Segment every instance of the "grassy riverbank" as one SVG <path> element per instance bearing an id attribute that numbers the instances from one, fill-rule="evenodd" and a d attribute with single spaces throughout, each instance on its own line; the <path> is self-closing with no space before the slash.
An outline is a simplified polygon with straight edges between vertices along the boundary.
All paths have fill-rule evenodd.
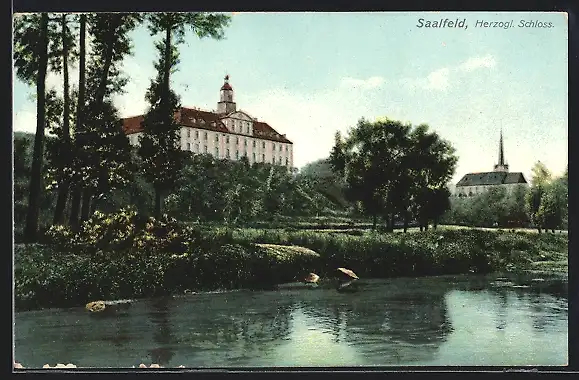
<path id="1" fill-rule="evenodd" d="M 74 234 L 63 228 L 52 228 L 43 244 L 20 244 L 15 247 L 15 299 L 17 309 L 78 306 L 90 301 L 148 297 L 182 293 L 187 289 L 195 291 L 204 290 L 247 288 L 268 289 L 280 283 L 293 281 L 311 270 L 323 276 L 334 275 L 336 267 L 344 266 L 353 269 L 360 277 L 377 278 L 472 273 L 484 273 L 507 270 L 533 270 L 566 271 L 568 237 L 561 234 L 531 234 L 519 232 L 473 230 L 445 230 L 416 233 L 376 233 L 364 231 L 325 232 L 273 229 L 196 229 L 174 221 L 138 221 L 134 214 L 126 213 L 110 217 L 101 215 L 92 219 L 81 232 Z M 258 243 L 299 247 L 287 248 L 262 246 Z"/>

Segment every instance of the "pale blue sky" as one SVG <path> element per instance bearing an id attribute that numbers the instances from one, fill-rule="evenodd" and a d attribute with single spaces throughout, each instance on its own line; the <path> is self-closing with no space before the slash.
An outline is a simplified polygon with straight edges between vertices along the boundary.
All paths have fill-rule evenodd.
<path id="1" fill-rule="evenodd" d="M 567 66 L 567 19 L 564 13 L 379 13 L 235 13 L 223 41 L 200 40 L 190 34 L 186 44 L 182 45 L 179 72 L 173 76 L 173 87 L 181 96 L 183 106 L 215 109 L 225 72 L 229 73 L 238 108 L 271 125 L 294 142 L 294 164 L 298 167 L 328 155 L 336 129 L 345 132 L 363 116 L 372 120 L 384 116 L 417 124 L 426 123 L 456 147 L 459 158 L 454 183 L 467 172 L 491 170 L 497 159 L 499 132 L 502 125 L 505 141 L 505 155 L 512 171 L 522 171 L 528 180 L 533 162 L 541 160 L 556 174 L 563 172 L 567 163 Z M 146 108 L 144 93 L 154 75 L 153 61 L 157 59 L 151 38 L 146 29 L 140 28 L 133 33 L 135 47 L 133 56 L 126 59 L 124 69 L 130 78 L 126 94 L 116 99 L 123 116 L 141 114 Z M 30 97 L 34 90 L 16 80 L 14 90 L 15 130 L 35 131 L 35 104 Z M 468 28 L 427 29 L 416 27 L 419 17 L 429 20 L 465 18 Z M 476 20 L 493 21 L 514 21 L 514 28 L 475 28 Z M 552 22 L 553 28 L 518 28 L 520 20 Z M 61 79 L 51 74 L 48 85 L 59 85 Z"/>

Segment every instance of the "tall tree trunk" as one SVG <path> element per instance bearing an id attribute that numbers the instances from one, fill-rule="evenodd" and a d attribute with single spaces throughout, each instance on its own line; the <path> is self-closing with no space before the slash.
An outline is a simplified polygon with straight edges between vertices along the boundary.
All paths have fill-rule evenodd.
<path id="1" fill-rule="evenodd" d="M 433 229 L 436 230 L 437 228 L 438 222 L 438 218 L 434 218 L 433 223 Z"/>
<path id="2" fill-rule="evenodd" d="M 78 227 L 80 206 L 81 204 L 82 193 L 79 187 L 75 187 L 72 192 L 71 201 L 71 206 L 69 218 L 69 225 L 73 228 Z"/>
<path id="3" fill-rule="evenodd" d="M 105 53 L 105 60 L 99 83 L 96 96 L 95 108 L 98 112 L 102 110 L 106 93 L 106 86 L 108 82 L 110 69 L 111 67 L 115 44 L 117 40 L 116 34 L 117 30 L 120 25 L 122 20 L 122 16 L 118 14 L 113 14 L 108 35 L 108 44 Z M 82 211 L 81 213 L 81 219 L 83 216 Z M 92 213 L 89 209 L 87 212 Z"/>
<path id="4" fill-rule="evenodd" d="M 79 84 L 78 97 L 77 112 L 76 129 L 77 133 L 84 133 L 83 127 L 85 92 L 85 88 L 86 80 L 85 76 L 86 62 L 86 14 L 81 14 L 80 19 L 79 48 L 80 52 L 79 67 Z M 71 210 L 69 224 L 73 227 L 78 227 L 78 212 L 80 208 L 81 195 L 82 195 L 81 189 L 82 183 L 76 183 L 74 187 L 73 194 L 71 201 Z M 76 146 L 77 153 L 80 153 L 81 147 Z"/>
<path id="5" fill-rule="evenodd" d="M 88 220 L 90 211 L 91 200 L 92 198 L 92 193 L 89 189 L 85 189 L 83 193 L 82 201 L 81 214 L 81 218 L 80 216 L 81 223 L 87 220 Z"/>
<path id="6" fill-rule="evenodd" d="M 63 14 L 61 18 L 62 24 L 62 38 L 63 48 L 62 52 L 63 70 L 63 77 L 64 81 L 63 86 L 63 97 L 64 101 L 63 108 L 63 132 L 62 153 L 67 154 L 70 150 L 70 105 L 69 82 L 68 57 L 69 53 L 67 34 L 68 30 L 67 25 L 66 14 Z M 53 224 L 62 224 L 65 209 L 68 196 L 69 184 L 68 180 L 64 179 L 60 185 L 58 190 L 58 194 L 53 221 Z"/>
<path id="7" fill-rule="evenodd" d="M 173 115 L 170 109 L 170 89 L 171 47 L 171 34 L 173 25 L 168 22 L 166 29 L 164 61 L 164 68 L 163 91 L 161 97 L 161 108 L 163 117 L 168 117 L 167 121 L 172 121 Z M 162 207 L 161 186 L 163 186 L 159 183 L 155 185 L 155 196 L 154 215 L 157 219 L 161 217 Z"/>
<path id="8" fill-rule="evenodd" d="M 375 231 L 376 229 L 377 221 L 377 217 L 376 213 L 373 213 L 372 215 L 373 221 L 372 230 Z"/>
<path id="9" fill-rule="evenodd" d="M 37 235 L 41 189 L 45 122 L 46 112 L 45 108 L 46 94 L 45 90 L 48 61 L 48 13 L 42 13 L 40 24 L 40 35 L 39 64 L 36 83 L 37 91 L 37 122 L 31 171 L 31 178 L 29 188 L 29 201 L 24 236 L 30 240 L 35 240 Z"/>
<path id="10" fill-rule="evenodd" d="M 389 232 L 393 232 L 394 231 L 395 215 L 393 212 L 391 215 L 390 213 L 390 221 L 389 226 L 390 224 Z"/>
<path id="11" fill-rule="evenodd" d="M 407 232 L 409 221 L 409 217 L 408 212 L 405 212 L 404 215 L 404 221 L 403 232 Z"/>

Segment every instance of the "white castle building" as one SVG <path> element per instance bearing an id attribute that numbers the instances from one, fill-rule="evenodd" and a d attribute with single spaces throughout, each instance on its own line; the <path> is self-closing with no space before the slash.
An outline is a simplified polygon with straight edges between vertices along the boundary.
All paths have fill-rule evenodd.
<path id="1" fill-rule="evenodd" d="M 217 104 L 217 112 L 182 107 L 176 114 L 176 119 L 180 126 L 180 148 L 198 154 L 210 154 L 217 158 L 237 160 L 246 155 L 250 163 L 267 163 L 285 166 L 289 168 L 293 168 L 293 143 L 266 123 L 259 121 L 245 112 L 237 109 L 233 96 L 233 89 L 229 83 L 229 75 L 224 77 L 224 83 L 220 91 L 220 100 Z M 144 115 L 140 115 L 123 119 L 123 129 L 132 145 L 138 145 L 140 136 L 143 132 L 143 125 Z"/>

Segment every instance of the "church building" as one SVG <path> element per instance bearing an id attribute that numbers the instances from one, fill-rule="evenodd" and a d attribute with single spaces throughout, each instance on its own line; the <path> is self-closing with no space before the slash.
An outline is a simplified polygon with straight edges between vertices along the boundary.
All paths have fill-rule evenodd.
<path id="1" fill-rule="evenodd" d="M 238 160 L 245 155 L 250 163 L 267 163 L 284 166 L 289 168 L 293 168 L 293 143 L 265 122 L 259 121 L 242 110 L 238 110 L 233 95 L 233 89 L 229 82 L 228 74 L 224 79 L 224 83 L 220 91 L 220 100 L 217 104 L 217 111 L 208 111 L 195 108 L 187 108 L 183 107 L 176 113 L 175 117 L 180 126 L 180 149 L 190 151 L 196 154 L 210 154 L 219 159 Z M 132 145 L 139 145 L 139 136 L 143 133 L 143 125 L 144 115 L 140 115 L 123 119 L 123 129 Z"/>
<path id="2" fill-rule="evenodd" d="M 499 145 L 499 152 L 498 163 L 494 166 L 494 170 L 490 172 L 473 173 L 469 173 L 463 176 L 461 180 L 457 183 L 454 195 L 458 197 L 473 196 L 480 194 L 486 191 L 490 188 L 498 186 L 505 186 L 509 192 L 519 185 L 528 185 L 528 184 L 522 172 L 509 172 L 509 166 L 505 162 L 502 131 L 501 129 Z"/>

